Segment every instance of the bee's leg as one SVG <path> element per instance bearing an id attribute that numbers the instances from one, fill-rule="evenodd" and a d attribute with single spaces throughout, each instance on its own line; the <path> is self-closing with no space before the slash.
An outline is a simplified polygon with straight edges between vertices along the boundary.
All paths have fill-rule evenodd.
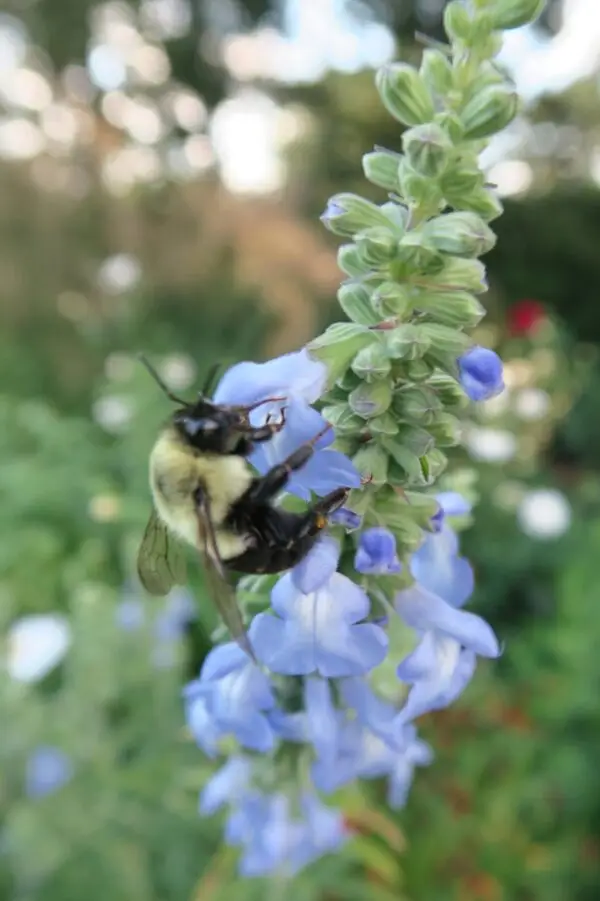
<path id="1" fill-rule="evenodd" d="M 329 425 L 310 440 L 302 445 L 281 463 L 276 465 L 262 477 L 255 480 L 248 490 L 244 499 L 259 504 L 263 504 L 269 501 L 284 488 L 292 473 L 302 468 L 314 453 L 314 446 L 321 437 L 330 429 Z"/>
<path id="2" fill-rule="evenodd" d="M 351 489 L 342 487 L 334 490 L 319 500 L 310 508 L 302 519 L 297 533 L 295 538 L 302 538 L 307 535 L 314 534 L 327 526 L 329 517 L 343 505 L 347 499 Z"/>
<path id="3" fill-rule="evenodd" d="M 268 415 L 267 420 L 263 426 L 255 427 L 249 424 L 240 429 L 243 433 L 249 443 L 258 443 L 270 440 L 275 434 L 282 430 L 286 422 L 285 407 L 281 408 L 280 419 L 276 421 L 271 421 L 272 417 Z"/>

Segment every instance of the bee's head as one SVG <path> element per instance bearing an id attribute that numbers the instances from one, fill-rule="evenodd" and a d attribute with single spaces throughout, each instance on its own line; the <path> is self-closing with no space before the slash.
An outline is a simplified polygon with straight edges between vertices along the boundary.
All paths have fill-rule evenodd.
<path id="1" fill-rule="evenodd" d="M 183 440 L 192 447 L 200 451 L 212 453 L 227 454 L 245 453 L 246 440 L 243 434 L 244 418 L 240 413 L 214 403 L 201 396 L 195 403 L 183 406 L 173 414 L 173 424 Z"/>

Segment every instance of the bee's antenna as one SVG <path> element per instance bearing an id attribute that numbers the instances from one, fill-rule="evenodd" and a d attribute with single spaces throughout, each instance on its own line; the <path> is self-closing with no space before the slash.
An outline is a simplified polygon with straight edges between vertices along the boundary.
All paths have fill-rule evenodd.
<path id="1" fill-rule="evenodd" d="M 202 397 L 208 397 L 213 385 L 216 376 L 221 366 L 221 362 L 216 362 L 211 366 L 209 370 L 202 389 Z"/>
<path id="2" fill-rule="evenodd" d="M 143 354 L 139 353 L 138 358 L 161 389 L 166 396 L 175 403 L 182 406 L 188 406 L 188 402 L 178 397 L 172 393 L 161 378 L 156 370 L 149 361 Z"/>

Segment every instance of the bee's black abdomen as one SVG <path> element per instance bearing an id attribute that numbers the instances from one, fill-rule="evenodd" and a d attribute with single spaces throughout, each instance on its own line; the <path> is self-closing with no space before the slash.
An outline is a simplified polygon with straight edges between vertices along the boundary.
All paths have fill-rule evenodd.
<path id="1" fill-rule="evenodd" d="M 228 523 L 238 534 L 249 533 L 255 538 L 254 546 L 238 557 L 227 560 L 225 564 L 231 570 L 248 574 L 275 573 L 281 572 L 294 566 L 306 556 L 317 540 L 320 530 L 310 522 L 310 515 L 293 513 L 268 505 L 260 506 L 248 505 L 248 509 L 241 501 L 230 515 Z"/>

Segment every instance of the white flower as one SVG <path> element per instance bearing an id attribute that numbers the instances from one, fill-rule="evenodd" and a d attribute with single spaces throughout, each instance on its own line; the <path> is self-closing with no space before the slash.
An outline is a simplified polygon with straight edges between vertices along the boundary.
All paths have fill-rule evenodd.
<path id="1" fill-rule="evenodd" d="M 38 681 L 58 665 L 65 655 L 71 643 L 72 637 L 70 624 L 66 617 L 57 613 L 26 616 L 14 622 L 8 633 L 8 651 L 5 663 L 6 669 L 10 677 L 19 682 L 30 683 Z"/>
<path id="2" fill-rule="evenodd" d="M 504 463 L 509 461 L 515 456 L 517 449 L 517 442 L 513 433 L 506 430 L 472 427 L 465 431 L 463 443 L 472 458 L 492 463 Z"/>
<path id="3" fill-rule="evenodd" d="M 536 421 L 544 418 L 548 412 L 550 407 L 550 398 L 547 392 L 538 388 L 526 388 L 517 393 L 514 400 L 514 409 L 516 414 L 522 419 L 526 421 Z"/>
<path id="4" fill-rule="evenodd" d="M 536 489 L 526 493 L 521 502 L 517 511 L 517 520 L 523 532 L 531 537 L 543 540 L 552 539 L 560 536 L 569 528 L 572 516 L 571 507 L 563 494 L 555 489 Z"/>

